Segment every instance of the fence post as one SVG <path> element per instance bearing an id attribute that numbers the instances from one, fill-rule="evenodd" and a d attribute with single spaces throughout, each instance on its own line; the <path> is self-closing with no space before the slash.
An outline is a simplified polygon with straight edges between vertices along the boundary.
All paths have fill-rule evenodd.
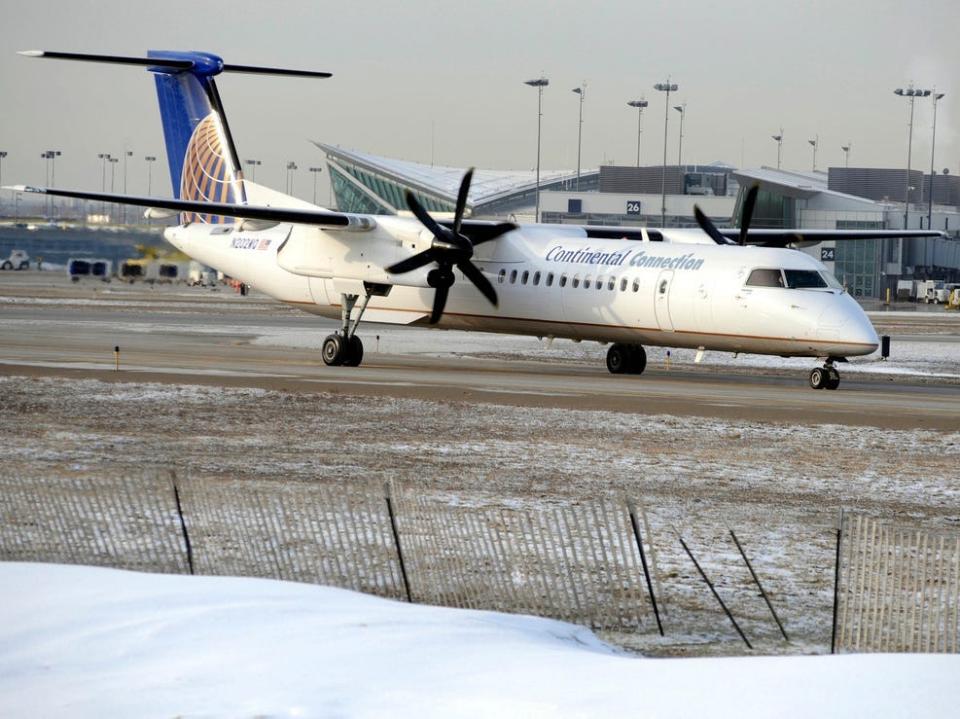
<path id="1" fill-rule="evenodd" d="M 392 531 L 396 549 L 405 591 L 408 603 L 412 603 L 412 597 L 404 560 L 396 518 L 391 498 L 390 483 L 384 485 L 385 498 Z"/>
<path id="2" fill-rule="evenodd" d="M 836 531 L 835 564 L 833 602 L 832 634 L 831 637 L 831 654 L 836 653 L 836 643 L 838 623 L 839 593 L 839 589 L 840 575 L 842 530 L 844 518 L 844 511 L 841 507 L 839 521 Z"/>
<path id="3" fill-rule="evenodd" d="M 182 533 L 184 538 L 187 555 L 188 565 L 191 575 L 195 574 L 192 547 L 182 509 L 181 501 L 177 482 L 176 471 L 171 471 L 170 476 L 173 489 L 176 507 L 180 522 Z"/>
<path id="4" fill-rule="evenodd" d="M 641 559 L 641 563 L 649 595 L 660 635 L 665 636 L 663 629 L 647 563 L 644 549 L 634 506 L 631 500 L 627 500 L 627 507 L 635 539 Z"/>
<path id="5" fill-rule="evenodd" d="M 730 611 L 717 592 L 713 584 L 707 577 L 682 537 L 678 533 L 678 538 L 683 548 L 692 561 L 697 570 L 711 591 L 737 632 L 748 648 L 753 648 L 749 641 L 743 632 Z"/>
<path id="6" fill-rule="evenodd" d="M 786 642 L 790 640 L 771 602 L 751 564 L 737 537 L 732 529 L 730 529 L 730 534 L 736 546 L 745 562 L 748 569 L 771 613 L 783 636 Z"/>

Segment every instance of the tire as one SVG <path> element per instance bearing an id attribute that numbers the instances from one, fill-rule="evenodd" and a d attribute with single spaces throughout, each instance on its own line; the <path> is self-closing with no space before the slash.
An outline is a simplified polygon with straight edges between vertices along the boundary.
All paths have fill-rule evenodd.
<path id="1" fill-rule="evenodd" d="M 615 374 L 623 374 L 628 372 L 631 364 L 631 354 L 630 349 L 625 345 L 614 343 L 608 350 L 606 360 L 607 367 L 610 373 Z"/>
<path id="2" fill-rule="evenodd" d="M 811 371 L 809 376 L 810 386 L 814 389 L 823 389 L 826 385 L 828 378 L 827 372 L 821 368 L 816 368 Z"/>
<path id="3" fill-rule="evenodd" d="M 25 261 L 26 262 L 21 262 L 18 268 L 16 269 L 21 270 L 28 270 L 29 268 L 29 262 Z"/>
<path id="4" fill-rule="evenodd" d="M 835 369 L 831 369 L 829 373 L 824 385 L 827 390 L 835 390 L 839 388 L 840 382 L 840 375 Z"/>
<path id="5" fill-rule="evenodd" d="M 637 375 L 642 374 L 647 364 L 647 358 L 645 350 L 641 345 L 634 345 L 630 347 L 630 359 L 628 373 Z"/>
<path id="6" fill-rule="evenodd" d="M 339 366 L 343 364 L 345 356 L 343 339 L 340 335 L 334 334 L 326 337 L 322 346 L 321 356 L 325 364 L 329 366 Z"/>
<path id="7" fill-rule="evenodd" d="M 0 264 L 0 268 L 2 268 L 2 270 L 11 270 L 12 268 L 12 264 L 8 259 L 6 262 L 5 260 L 1 266 Z"/>
<path id="8" fill-rule="evenodd" d="M 355 367 L 361 364 L 363 357 L 364 350 L 362 342 L 358 336 L 354 335 L 350 339 L 349 343 L 346 347 L 345 357 L 342 363 L 343 366 Z"/>

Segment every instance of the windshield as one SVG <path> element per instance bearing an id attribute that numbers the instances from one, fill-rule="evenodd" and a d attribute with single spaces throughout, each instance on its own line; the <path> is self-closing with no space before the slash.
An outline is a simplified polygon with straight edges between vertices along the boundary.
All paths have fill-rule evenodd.
<path id="1" fill-rule="evenodd" d="M 785 269 L 784 272 L 787 287 L 794 289 L 823 288 L 827 288 L 828 284 L 819 271 L 813 270 L 797 270 Z"/>

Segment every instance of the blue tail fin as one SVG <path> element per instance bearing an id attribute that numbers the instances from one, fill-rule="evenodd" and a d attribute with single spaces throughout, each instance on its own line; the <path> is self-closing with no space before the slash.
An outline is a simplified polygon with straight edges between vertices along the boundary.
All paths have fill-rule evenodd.
<path id="1" fill-rule="evenodd" d="M 223 71 L 224 63 L 219 57 L 207 53 L 187 52 L 149 51 L 148 58 L 162 60 L 182 60 L 191 62 L 189 69 L 179 69 L 166 66 L 150 67 L 154 72 L 174 196 L 179 199 L 237 204 L 246 202 L 242 181 L 242 173 L 213 77 Z M 181 220 L 211 223 L 230 223 L 233 219 L 214 216 L 185 214 Z"/>
<path id="2" fill-rule="evenodd" d="M 29 50 L 19 53 L 31 57 L 146 67 L 155 77 L 174 195 L 177 199 L 237 204 L 246 204 L 242 173 L 214 77 L 223 72 L 307 78 L 329 78 L 332 74 L 325 72 L 231 64 L 226 64 L 216 55 L 200 52 L 148 51 L 148 57 L 138 57 L 37 50 Z M 233 219 L 185 212 L 181 217 L 183 222 L 228 223 Z"/>

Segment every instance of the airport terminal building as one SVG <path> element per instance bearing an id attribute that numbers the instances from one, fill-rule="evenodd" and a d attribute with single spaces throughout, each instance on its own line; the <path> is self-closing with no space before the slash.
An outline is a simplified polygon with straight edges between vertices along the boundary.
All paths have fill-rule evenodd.
<path id="1" fill-rule="evenodd" d="M 576 173 L 541 171 L 540 205 L 542 222 L 598 225 L 696 227 L 693 210 L 695 204 L 720 225 L 737 226 L 744 189 L 756 184 L 760 187 L 752 226 L 760 228 L 853 229 L 935 229 L 947 231 L 949 238 L 864 240 L 822 243 L 802 249 L 823 261 L 856 298 L 880 298 L 901 279 L 935 279 L 960 283 L 960 177 L 943 174 L 933 178 L 918 171 L 911 174 L 910 205 L 905 217 L 906 171 L 881 168 L 830 168 L 828 172 L 804 172 L 769 168 L 737 169 L 722 163 L 706 165 L 627 167 L 609 165 L 581 172 L 579 192 L 576 187 Z M 338 210 L 390 214 L 405 210 L 404 191 L 409 188 L 431 212 L 452 212 L 464 168 L 435 167 L 323 145 Z M 474 218 L 533 221 L 537 182 L 533 172 L 476 170 L 468 205 Z M 934 203 L 929 204 L 931 186 Z"/>

